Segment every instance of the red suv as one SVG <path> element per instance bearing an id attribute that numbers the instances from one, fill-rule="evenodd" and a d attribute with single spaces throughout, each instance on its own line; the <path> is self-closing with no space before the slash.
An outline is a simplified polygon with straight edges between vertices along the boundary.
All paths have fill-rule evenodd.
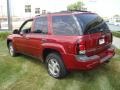
<path id="1" fill-rule="evenodd" d="M 40 59 L 41 61 L 46 63 L 48 71 L 49 74 L 55 78 L 59 78 L 64 77 L 67 73 L 67 71 L 78 70 L 88 70 L 93 68 L 101 64 L 110 60 L 114 55 L 115 54 L 114 49 L 112 46 L 112 34 L 109 29 L 107 25 L 101 17 L 94 13 L 88 12 L 77 12 L 73 11 L 75 12 L 60 12 L 37 16 L 35 18 L 31 19 L 28 20 L 23 23 L 19 30 L 14 30 L 12 35 L 9 35 L 7 39 L 7 44 L 11 56 L 14 56 L 20 53 L 34 57 Z"/>

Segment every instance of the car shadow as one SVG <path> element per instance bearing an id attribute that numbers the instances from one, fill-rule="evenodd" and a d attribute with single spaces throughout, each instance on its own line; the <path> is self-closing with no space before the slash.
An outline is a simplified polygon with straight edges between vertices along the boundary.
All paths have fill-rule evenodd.
<path id="1" fill-rule="evenodd" d="M 74 79 L 73 80 L 80 82 L 78 81 L 83 82 L 92 82 L 99 78 L 103 76 L 106 76 L 111 73 L 113 74 L 113 70 L 112 72 L 111 68 L 109 64 L 107 65 L 108 64 L 104 64 L 102 65 L 101 65 L 91 70 L 85 71 L 76 71 L 70 72 L 70 74 L 65 78 L 69 80 L 70 80 Z"/>
<path id="2" fill-rule="evenodd" d="M 69 72 L 67 76 L 65 78 L 59 79 L 62 80 L 66 80 L 64 81 L 69 80 L 67 81 L 71 80 L 72 82 L 72 80 L 80 82 L 84 82 L 87 83 L 85 82 L 89 83 L 99 78 L 100 77 L 105 76 L 106 78 L 109 74 L 110 77 L 110 74 L 114 75 L 114 73 L 113 73 L 115 68 L 113 68 L 111 63 L 113 62 L 108 62 L 110 63 L 107 63 L 100 65 L 97 67 L 91 70 L 85 71 L 75 71 Z M 38 59 L 28 56 L 24 55 L 20 55 L 20 57 L 24 58 L 32 63 L 39 65 L 44 68 L 46 69 L 45 64 Z"/>
<path id="3" fill-rule="evenodd" d="M 44 64 L 44 62 L 43 62 L 39 59 L 32 57 L 22 54 L 21 54 L 18 56 L 24 58 L 32 63 L 37 64 L 37 65 Z"/>

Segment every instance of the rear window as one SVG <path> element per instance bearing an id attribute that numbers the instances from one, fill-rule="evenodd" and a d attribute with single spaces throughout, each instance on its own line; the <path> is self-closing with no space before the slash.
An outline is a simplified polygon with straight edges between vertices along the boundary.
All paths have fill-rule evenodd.
<path id="1" fill-rule="evenodd" d="M 84 34 L 90 34 L 100 32 L 109 32 L 109 29 L 107 25 L 101 17 L 96 14 L 77 14 L 75 15 L 78 21 L 82 28 Z"/>
<path id="2" fill-rule="evenodd" d="M 54 35 L 69 35 L 67 36 L 75 35 L 79 35 L 79 28 L 76 22 L 76 21 L 72 15 L 62 15 L 60 16 L 53 16 L 52 19 L 53 26 L 52 24 L 53 28 L 53 31 Z"/>

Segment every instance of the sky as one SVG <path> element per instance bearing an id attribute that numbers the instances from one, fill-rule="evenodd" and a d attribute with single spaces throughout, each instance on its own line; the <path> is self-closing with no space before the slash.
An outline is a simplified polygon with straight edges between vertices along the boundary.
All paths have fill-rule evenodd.
<path id="1" fill-rule="evenodd" d="M 74 3 L 78 1 L 81 1 L 79 0 L 11 0 L 11 10 L 13 15 L 23 15 L 24 13 L 23 14 L 24 10 L 24 6 L 27 4 L 31 4 L 33 8 L 38 7 L 42 8 L 40 9 L 42 10 L 44 9 L 50 12 L 54 12 L 64 10 L 66 10 L 66 8 L 69 4 Z M 110 17 L 116 14 L 119 14 L 120 16 L 120 0 L 82 0 L 82 2 L 84 2 L 86 7 L 87 7 L 89 11 L 91 11 L 95 12 L 104 17 Z M 6 1 L 5 3 L 6 0 L 0 0 L 0 12 L 1 10 L 1 5 L 4 5 L 4 8 L 2 8 L 2 12 L 6 13 L 6 4 L 5 6 Z"/>
<path id="2" fill-rule="evenodd" d="M 120 0 L 85 0 L 83 1 L 87 1 L 86 4 L 88 8 L 88 10 L 91 10 L 96 12 L 102 16 L 105 16 L 110 17 L 116 14 L 119 14 L 120 16 Z"/>

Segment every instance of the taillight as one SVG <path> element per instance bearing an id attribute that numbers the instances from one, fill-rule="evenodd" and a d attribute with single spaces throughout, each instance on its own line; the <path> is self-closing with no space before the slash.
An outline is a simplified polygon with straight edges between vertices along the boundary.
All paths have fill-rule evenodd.
<path id="1" fill-rule="evenodd" d="M 83 41 L 79 40 L 78 43 L 78 54 L 81 54 L 82 55 L 86 53 L 85 41 Z"/>
<path id="2" fill-rule="evenodd" d="M 79 54 L 85 54 L 86 52 L 86 50 L 85 45 L 79 45 Z"/>

